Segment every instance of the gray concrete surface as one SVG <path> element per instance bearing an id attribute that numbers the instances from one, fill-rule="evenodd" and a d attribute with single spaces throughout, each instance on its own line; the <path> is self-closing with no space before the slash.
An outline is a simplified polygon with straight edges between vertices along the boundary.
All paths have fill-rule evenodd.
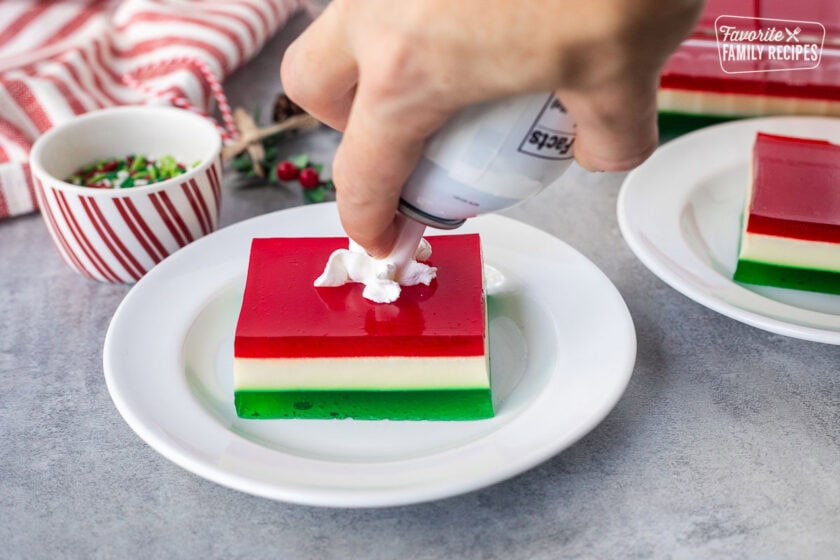
<path id="1" fill-rule="evenodd" d="M 508 214 L 550 232 L 574 246 L 600 266 L 622 292 L 635 321 L 639 345 L 636 368 L 626 393 L 605 421 L 571 448 L 531 471 L 487 489 L 438 502 L 380 510 L 334 510 L 282 504 L 224 488 L 173 465 L 138 438 L 118 414 L 109 397 L 101 371 L 103 341 L 110 318 L 129 288 L 86 281 L 61 263 L 37 214 L 0 222 L 0 538 L 0 559 L 190 558 L 387 559 L 825 558 L 840 558 L 840 348 L 770 334 L 725 318 L 683 297 L 648 272 L 627 249 L 618 231 L 614 209 L 621 176 L 578 174 Z M 227 89 L 234 104 L 267 105 L 280 86 L 276 68 L 285 45 L 307 22 L 300 16 L 255 60 L 228 80 Z M 302 202 L 298 191 L 247 184 L 226 174 L 223 224 Z M 327 161 L 338 142 L 337 134 L 324 132 L 288 144 L 289 153 L 309 150 Z"/>

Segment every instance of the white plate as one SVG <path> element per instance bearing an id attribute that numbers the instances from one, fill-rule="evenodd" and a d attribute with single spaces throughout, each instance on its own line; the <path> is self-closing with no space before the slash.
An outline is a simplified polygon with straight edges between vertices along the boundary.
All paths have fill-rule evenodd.
<path id="1" fill-rule="evenodd" d="M 758 131 L 787 135 L 826 139 L 835 143 L 840 142 L 840 119 L 813 117 L 780 117 L 744 120 L 708 127 L 681 137 L 660 147 L 647 162 L 628 175 L 619 194 L 617 210 L 620 228 L 630 248 L 651 271 L 684 295 L 720 313 L 753 326 L 783 335 L 832 344 L 840 344 L 840 296 L 835 295 L 735 283 L 731 280 L 737 261 L 740 221 L 748 181 L 752 147 Z"/>
<path id="2" fill-rule="evenodd" d="M 269 214 L 223 229 L 184 248 L 152 270 L 127 295 L 112 320 L 105 342 L 104 365 L 108 389 L 120 413 L 142 439 L 173 462 L 205 478 L 245 492 L 290 502 L 337 507 L 371 507 L 421 502 L 466 492 L 509 478 L 553 456 L 595 427 L 616 403 L 630 378 L 635 358 L 635 335 L 629 312 L 616 289 L 592 263 L 556 238 L 529 226 L 501 217 L 476 218 L 458 232 L 480 232 L 487 265 L 495 269 L 488 282 L 493 389 L 498 415 L 490 420 L 463 422 L 411 422 L 331 420 L 240 420 L 234 413 L 232 393 L 232 360 L 234 329 L 243 292 L 250 242 L 253 237 L 342 235 L 335 204 L 320 204 Z"/>

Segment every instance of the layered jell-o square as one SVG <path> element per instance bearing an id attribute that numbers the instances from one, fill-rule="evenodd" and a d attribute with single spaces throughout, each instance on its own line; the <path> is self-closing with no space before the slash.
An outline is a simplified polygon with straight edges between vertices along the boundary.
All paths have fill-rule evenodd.
<path id="1" fill-rule="evenodd" d="M 242 418 L 371 419 L 413 420 L 469 420 L 493 416 L 488 359 L 487 317 L 479 235 L 472 234 L 430 237 L 433 253 L 429 263 L 438 268 L 438 276 L 429 286 L 404 286 L 398 300 L 390 304 L 375 303 L 362 298 L 362 284 L 315 288 L 313 284 L 333 251 L 347 247 L 347 238 L 269 238 L 253 240 L 243 302 L 235 334 L 234 384 L 236 412 Z"/>
<path id="2" fill-rule="evenodd" d="M 840 10 L 835 0 L 708 0 L 694 28 L 667 61 L 661 72 L 658 98 L 661 122 L 673 125 L 699 125 L 710 120 L 751 116 L 804 114 L 840 116 L 840 82 L 835 64 L 840 54 Z"/>
<path id="3" fill-rule="evenodd" d="M 790 137 L 758 133 L 753 151 L 752 176 L 746 200 L 735 279 L 742 282 L 840 294 L 840 146 L 821 140 Z"/>

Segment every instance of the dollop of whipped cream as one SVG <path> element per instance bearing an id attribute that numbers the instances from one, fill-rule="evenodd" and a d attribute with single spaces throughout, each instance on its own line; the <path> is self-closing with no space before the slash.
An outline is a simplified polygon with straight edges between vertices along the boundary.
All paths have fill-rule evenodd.
<path id="1" fill-rule="evenodd" d="M 350 240 L 348 249 L 338 249 L 330 255 L 324 271 L 314 282 L 315 287 L 335 287 L 351 282 L 361 283 L 365 285 L 362 295 L 367 299 L 379 303 L 390 303 L 397 300 L 401 292 L 401 287 L 421 284 L 428 285 L 436 277 L 437 269 L 424 263 L 431 255 L 431 247 L 427 240 L 421 239 L 414 253 L 414 258 L 402 263 L 396 255 L 400 252 L 396 251 L 384 259 L 373 258 L 361 246 Z"/>

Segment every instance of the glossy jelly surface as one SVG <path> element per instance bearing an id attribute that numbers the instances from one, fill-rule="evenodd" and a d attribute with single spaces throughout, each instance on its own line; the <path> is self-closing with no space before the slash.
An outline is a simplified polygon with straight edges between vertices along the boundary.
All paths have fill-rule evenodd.
<path id="1" fill-rule="evenodd" d="M 747 232 L 808 240 L 840 243 L 840 147 L 823 140 L 805 139 L 758 133 L 754 149 L 754 180 L 747 224 Z"/>
<path id="2" fill-rule="evenodd" d="M 334 250 L 347 247 L 347 238 L 270 238 L 253 240 L 247 281 L 235 339 L 235 356 L 241 358 L 371 357 L 382 356 L 482 356 L 485 350 L 485 305 L 482 282 L 482 267 L 479 236 L 475 234 L 428 237 L 433 251 L 429 264 L 438 267 L 438 278 L 428 286 L 404 287 L 399 300 L 390 304 L 373 303 L 363 298 L 361 284 L 349 284 L 339 287 L 314 287 L 313 283 Z"/>

